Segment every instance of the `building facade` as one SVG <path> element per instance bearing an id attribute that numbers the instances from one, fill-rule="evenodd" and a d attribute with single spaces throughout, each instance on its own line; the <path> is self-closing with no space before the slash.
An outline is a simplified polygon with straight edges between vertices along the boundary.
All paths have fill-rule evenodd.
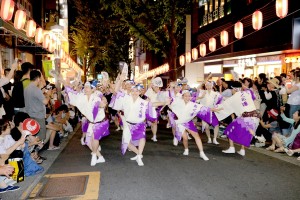
<path id="1" fill-rule="evenodd" d="M 300 66 L 300 44 L 299 40 L 300 36 L 299 26 L 300 12 L 300 6 L 299 2 L 292 0 L 288 0 L 288 13 L 286 17 L 280 19 L 276 14 L 275 5 L 276 1 L 270 0 L 200 0 L 193 4 L 192 23 L 192 47 L 199 49 L 200 44 L 206 44 L 206 55 L 197 59 L 193 62 L 185 65 L 185 70 L 194 85 L 204 80 L 208 73 L 212 73 L 214 78 L 223 77 L 228 80 L 232 78 L 230 71 L 234 70 L 241 76 L 254 78 L 260 73 L 266 73 L 268 77 L 272 77 Z M 262 28 L 258 30 L 254 30 L 252 26 L 252 14 L 257 10 L 261 11 L 263 18 Z M 234 24 L 240 21 L 243 25 L 243 37 L 239 39 L 235 38 Z M 225 30 L 228 32 L 228 46 L 221 46 L 220 33 Z M 214 52 L 209 49 L 209 42 L 210 38 L 215 38 L 216 44 Z"/>

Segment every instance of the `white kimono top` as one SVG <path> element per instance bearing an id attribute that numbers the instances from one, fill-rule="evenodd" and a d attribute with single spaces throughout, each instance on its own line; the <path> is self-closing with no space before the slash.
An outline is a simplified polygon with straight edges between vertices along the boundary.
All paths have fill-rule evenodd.
<path id="1" fill-rule="evenodd" d="M 101 98 L 99 94 L 99 92 L 91 94 L 90 98 L 88 99 L 87 95 L 82 92 L 77 92 L 69 88 L 70 89 L 66 90 L 67 93 L 69 98 L 70 104 L 77 107 L 80 111 L 89 121 L 90 122 L 94 123 L 101 122 L 105 117 L 105 109 L 100 107 Z"/>

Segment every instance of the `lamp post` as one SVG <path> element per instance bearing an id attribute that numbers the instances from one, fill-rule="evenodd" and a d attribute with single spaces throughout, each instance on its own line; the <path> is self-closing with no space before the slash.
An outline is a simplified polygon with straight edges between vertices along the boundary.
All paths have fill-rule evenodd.
<path id="1" fill-rule="evenodd" d="M 149 64 L 144 64 L 143 66 L 143 70 L 145 74 L 146 72 L 146 87 L 147 89 L 148 82 L 147 78 L 148 80 L 148 76 Z"/>
<path id="2" fill-rule="evenodd" d="M 55 59 L 54 57 L 55 70 L 58 75 L 61 74 L 61 59 L 60 55 L 61 45 L 61 41 L 63 37 L 62 35 L 64 27 L 59 25 L 55 25 L 50 27 L 51 29 L 52 34 L 55 36 L 55 49 L 54 53 Z M 61 87 L 60 80 L 57 78 L 56 77 L 55 83 L 57 91 L 57 96 L 58 100 L 61 100 Z"/>

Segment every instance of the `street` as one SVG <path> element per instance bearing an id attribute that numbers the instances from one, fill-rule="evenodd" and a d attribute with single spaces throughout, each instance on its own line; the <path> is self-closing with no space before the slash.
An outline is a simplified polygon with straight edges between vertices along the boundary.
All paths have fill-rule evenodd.
<path id="1" fill-rule="evenodd" d="M 143 159 L 145 166 L 139 167 L 135 161 L 130 160 L 134 155 L 131 151 L 122 156 L 120 150 L 121 132 L 116 132 L 112 131 L 111 135 L 101 140 L 102 151 L 107 163 L 98 164 L 94 167 L 90 167 L 90 150 L 85 146 L 81 146 L 80 142 L 81 132 L 80 130 L 75 134 L 47 172 L 34 191 L 28 198 L 33 199 L 43 198 L 40 194 L 46 179 L 57 174 L 61 177 L 67 177 L 69 173 L 73 176 L 90 174 L 89 179 L 96 175 L 93 172 L 99 175 L 95 183 L 91 183 L 91 188 L 88 186 L 83 194 L 74 196 L 62 196 L 57 199 L 95 199 L 110 200 L 127 199 L 134 200 L 145 199 L 149 200 L 188 199 L 281 199 L 299 199 L 300 192 L 299 189 L 300 179 L 299 166 L 250 150 L 246 150 L 246 158 L 236 154 L 224 155 L 221 150 L 227 148 L 227 142 L 220 140 L 221 144 L 217 146 L 210 144 L 204 145 L 204 150 L 210 161 L 200 160 L 198 151 L 193 140 L 189 140 L 190 156 L 183 156 L 183 147 L 180 143 L 177 148 L 172 145 L 172 138 L 170 129 L 166 130 L 160 126 L 158 133 L 158 142 L 155 143 L 150 140 L 151 135 L 149 131 L 147 133 L 147 141 Z M 206 142 L 206 137 L 201 134 L 204 143 Z M 89 191 L 94 194 L 89 196 L 87 191 Z"/>

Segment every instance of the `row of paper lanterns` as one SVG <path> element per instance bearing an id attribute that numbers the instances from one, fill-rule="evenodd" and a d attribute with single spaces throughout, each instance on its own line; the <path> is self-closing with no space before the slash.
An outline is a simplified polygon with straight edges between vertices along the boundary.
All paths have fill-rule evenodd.
<path id="1" fill-rule="evenodd" d="M 165 73 L 169 71 L 169 64 L 165 63 L 167 64 L 164 64 L 156 68 L 146 72 L 146 73 L 141 74 L 141 75 L 134 81 L 139 82 L 147 78 L 148 77 L 152 77 L 152 76 L 161 74 Z"/>
<path id="2" fill-rule="evenodd" d="M 179 58 L 179 63 L 182 67 L 186 64 L 184 63 L 189 63 L 193 60 L 199 59 L 198 58 L 198 50 L 197 48 L 193 48 L 191 52 L 187 52 L 185 55 L 181 55 Z M 276 14 L 279 18 L 283 18 L 287 15 L 288 11 L 288 0 L 276 0 Z M 261 29 L 263 24 L 263 15 L 261 11 L 257 10 L 252 15 L 252 25 L 253 29 L 257 31 Z M 243 36 L 243 23 L 241 22 L 237 22 L 234 26 L 234 35 L 236 39 L 241 39 Z M 229 42 L 229 36 L 227 31 L 223 30 L 220 34 L 220 42 L 223 47 L 227 46 Z M 210 52 L 214 52 L 216 49 L 216 39 L 213 37 L 209 39 L 209 43 L 208 47 L 210 51 Z M 203 43 L 199 45 L 199 52 L 200 56 L 204 57 L 206 54 L 206 45 L 207 44 Z"/>
<path id="3" fill-rule="evenodd" d="M 56 50 L 57 44 L 61 42 L 53 35 L 49 34 L 49 31 L 44 31 L 41 27 L 37 28 L 37 25 L 35 21 L 31 19 L 26 22 L 27 16 L 25 11 L 20 9 L 16 11 L 14 19 L 14 27 L 18 30 L 23 30 L 25 26 L 26 35 L 29 39 L 35 37 L 35 42 L 38 44 L 42 44 L 43 48 L 47 49 L 52 53 Z M 15 6 L 15 4 L 13 0 L 2 0 L 0 13 L 0 17 L 5 21 L 9 21 L 12 19 Z M 62 50 L 61 51 L 61 57 L 63 61 L 64 61 L 71 67 L 77 71 L 82 69 L 69 57 L 67 53 Z"/>

